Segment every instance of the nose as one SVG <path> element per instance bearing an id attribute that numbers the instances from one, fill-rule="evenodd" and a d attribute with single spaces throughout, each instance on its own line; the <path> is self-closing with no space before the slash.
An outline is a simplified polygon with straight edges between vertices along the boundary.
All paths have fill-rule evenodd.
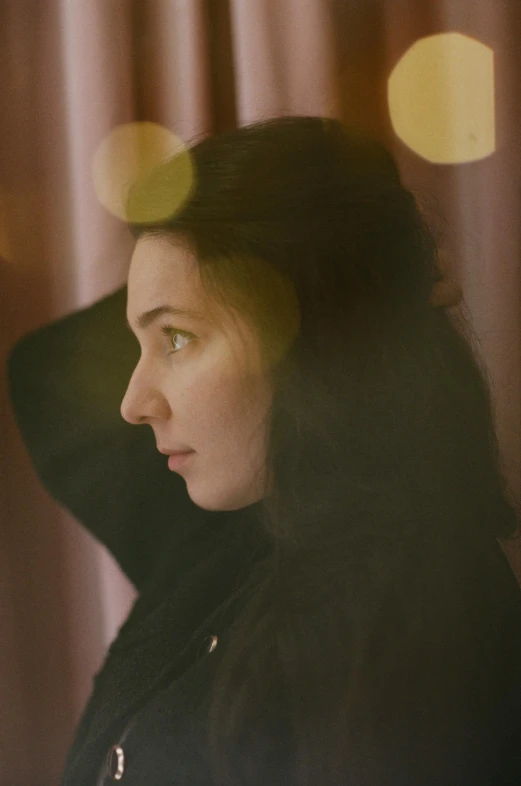
<path id="1" fill-rule="evenodd" d="M 120 412 L 124 420 L 131 424 L 136 425 L 166 418 L 170 415 L 170 408 L 167 400 L 158 387 L 151 383 L 151 375 L 146 373 L 145 369 L 141 368 L 141 363 L 137 364 L 130 380 L 120 406 Z"/>

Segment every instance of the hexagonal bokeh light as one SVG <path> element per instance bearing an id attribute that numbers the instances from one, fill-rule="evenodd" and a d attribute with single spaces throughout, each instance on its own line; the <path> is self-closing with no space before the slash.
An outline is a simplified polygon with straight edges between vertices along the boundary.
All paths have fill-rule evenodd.
<path id="1" fill-rule="evenodd" d="M 173 215 L 191 191 L 194 175 L 190 152 L 182 140 L 163 126 L 149 122 L 134 122 L 116 127 L 104 138 L 94 154 L 92 162 L 92 179 L 97 198 L 108 211 L 125 221 L 146 222 L 161 221 Z M 142 214 L 127 215 L 127 198 L 130 186 L 137 180 L 150 174 L 156 166 L 173 156 L 177 155 L 174 188 L 162 191 L 162 199 L 141 206 Z"/>
<path id="2" fill-rule="evenodd" d="M 395 66 L 388 80 L 388 101 L 391 120 L 395 133 L 413 151 L 430 162 L 440 164 L 455 164 L 480 160 L 495 152 L 494 59 L 494 53 L 489 47 L 473 38 L 453 32 L 425 37 L 414 43 Z"/>

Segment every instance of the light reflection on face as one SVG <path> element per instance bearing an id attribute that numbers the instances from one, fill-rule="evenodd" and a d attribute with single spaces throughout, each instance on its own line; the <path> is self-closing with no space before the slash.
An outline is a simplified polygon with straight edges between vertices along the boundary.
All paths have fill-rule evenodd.
<path id="1" fill-rule="evenodd" d="M 194 450 L 176 470 L 185 480 L 188 493 L 194 503 L 207 510 L 234 510 L 259 501 L 264 493 L 268 416 L 272 400 L 271 382 L 261 363 L 258 339 L 250 325 L 241 317 L 232 323 L 216 302 L 210 300 L 203 290 L 195 257 L 183 244 L 158 236 L 143 236 L 137 243 L 131 262 L 128 280 L 127 319 L 141 346 L 141 357 L 133 373 L 121 406 L 121 414 L 128 423 L 151 425 L 158 448 L 165 450 Z M 196 313 L 172 315 L 161 307 Z"/>

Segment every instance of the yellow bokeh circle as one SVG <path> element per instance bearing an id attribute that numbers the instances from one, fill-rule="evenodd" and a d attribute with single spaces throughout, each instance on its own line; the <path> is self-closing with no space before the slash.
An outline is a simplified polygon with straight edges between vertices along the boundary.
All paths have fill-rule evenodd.
<path id="1" fill-rule="evenodd" d="M 92 162 L 92 181 L 97 198 L 105 208 L 120 219 L 139 223 L 163 221 L 173 216 L 188 196 L 192 188 L 194 177 L 191 155 L 184 142 L 165 127 L 151 122 L 134 122 L 116 127 L 104 138 L 94 154 Z M 171 158 L 175 155 L 175 162 L 168 188 L 155 189 L 155 197 L 134 207 L 129 215 L 128 195 L 133 184 L 150 176 L 158 165 Z"/>
<path id="2" fill-rule="evenodd" d="M 391 120 L 395 132 L 402 141 L 418 155 L 433 163 L 452 164 L 474 161 L 487 157 L 495 151 L 494 60 L 494 52 L 480 41 L 458 33 L 451 32 L 430 36 L 419 40 L 405 53 L 391 73 L 388 83 L 388 102 Z"/>

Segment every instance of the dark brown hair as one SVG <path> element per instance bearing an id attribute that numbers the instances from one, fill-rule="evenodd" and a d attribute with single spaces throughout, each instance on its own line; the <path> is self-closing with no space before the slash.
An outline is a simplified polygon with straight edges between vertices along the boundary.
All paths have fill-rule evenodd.
<path id="1" fill-rule="evenodd" d="M 450 782 L 450 745 L 470 728 L 473 667 L 467 657 L 476 643 L 467 605 L 472 567 L 463 567 L 462 554 L 473 560 L 486 543 L 515 532 L 517 519 L 502 476 L 487 383 L 467 340 L 446 310 L 433 308 L 428 299 L 438 275 L 436 247 L 411 193 L 403 187 L 392 157 L 378 142 L 331 119 L 292 117 L 263 122 L 200 141 L 191 148 L 195 178 L 192 190 L 175 215 L 159 223 L 133 223 L 136 236 L 152 233 L 186 239 L 198 259 L 203 284 L 225 303 L 246 313 L 256 326 L 272 363 L 275 394 L 271 416 L 269 461 L 275 485 L 263 503 L 263 526 L 275 549 L 262 566 L 261 579 L 237 621 L 214 686 L 209 731 L 217 784 L 266 784 L 266 763 L 279 744 L 287 747 L 288 769 L 279 782 L 307 786 Z M 131 190 L 132 213 L 176 187 L 175 157 Z M 284 292 L 292 292 L 298 305 L 298 328 L 295 332 L 294 303 Z M 289 288 L 271 286 L 273 271 Z"/>

